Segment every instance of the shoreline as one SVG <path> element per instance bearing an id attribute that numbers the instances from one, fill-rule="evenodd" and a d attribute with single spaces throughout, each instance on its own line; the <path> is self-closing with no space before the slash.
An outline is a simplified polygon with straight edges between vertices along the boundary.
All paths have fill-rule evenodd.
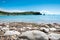
<path id="1" fill-rule="evenodd" d="M 29 22 L 25 22 L 19 21 L 20 22 L 16 21 L 6 21 L 8 22 L 4 21 L 0 21 L 0 23 L 14 23 L 12 22 L 21 23 L 28 23 L 39 24 L 54 24 L 55 23 L 60 24 L 60 22 L 31 22 L 33 21 Z"/>
<path id="2" fill-rule="evenodd" d="M 5 24 L 3 25 L 9 24 L 7 25 L 11 24 L 15 24 L 16 23 L 16 25 L 20 24 L 19 25 L 21 24 L 24 25 L 22 24 L 31 25 L 29 24 L 34 25 L 32 24 L 37 25 L 44 25 L 42 24 L 46 25 L 50 25 L 54 26 L 55 25 L 60 26 L 60 23 L 39 23 L 29 22 L 0 22 L 0 25 Z"/>

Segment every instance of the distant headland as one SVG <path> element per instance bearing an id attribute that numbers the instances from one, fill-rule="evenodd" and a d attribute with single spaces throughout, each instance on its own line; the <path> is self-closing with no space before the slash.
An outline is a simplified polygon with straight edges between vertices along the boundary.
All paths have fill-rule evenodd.
<path id="1" fill-rule="evenodd" d="M 0 15 L 44 15 L 42 13 L 38 12 L 32 12 L 34 11 L 26 12 L 12 12 L 0 11 Z"/>

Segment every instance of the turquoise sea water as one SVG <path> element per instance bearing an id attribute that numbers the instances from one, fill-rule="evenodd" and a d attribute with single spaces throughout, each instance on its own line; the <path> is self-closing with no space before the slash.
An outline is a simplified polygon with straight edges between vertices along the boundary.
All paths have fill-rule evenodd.
<path id="1" fill-rule="evenodd" d="M 20 15 L 18 16 L 0 16 L 0 22 L 28 22 L 41 23 L 60 23 L 60 15 Z"/>

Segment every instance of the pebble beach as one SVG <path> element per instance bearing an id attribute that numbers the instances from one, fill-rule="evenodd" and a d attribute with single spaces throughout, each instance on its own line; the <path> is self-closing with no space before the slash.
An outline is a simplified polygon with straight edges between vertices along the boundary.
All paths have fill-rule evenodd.
<path id="1" fill-rule="evenodd" d="M 0 40 L 8 40 L 10 38 L 12 40 L 14 39 L 15 40 L 60 40 L 60 24 L 56 23 L 48 24 L 50 23 L 46 24 L 44 23 L 36 24 L 38 23 L 33 23 L 19 22 L 11 22 L 7 23 L 0 23 L 0 35 L 3 36 L 8 36 L 9 38 L 5 39 L 4 38 Z M 32 37 L 32 35 L 33 35 L 33 36 Z"/>

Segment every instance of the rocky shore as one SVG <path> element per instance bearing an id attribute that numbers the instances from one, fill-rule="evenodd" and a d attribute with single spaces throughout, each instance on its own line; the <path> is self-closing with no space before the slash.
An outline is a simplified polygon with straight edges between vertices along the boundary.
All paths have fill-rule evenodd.
<path id="1" fill-rule="evenodd" d="M 0 23 L 0 35 L 9 36 L 11 36 L 13 39 L 20 40 L 60 40 L 60 24 L 56 23 L 48 24 L 43 23 L 39 24 L 35 23 L 31 23 L 17 22 L 13 22 L 9 23 Z M 14 37 L 12 37 L 12 36 L 13 36 Z"/>

